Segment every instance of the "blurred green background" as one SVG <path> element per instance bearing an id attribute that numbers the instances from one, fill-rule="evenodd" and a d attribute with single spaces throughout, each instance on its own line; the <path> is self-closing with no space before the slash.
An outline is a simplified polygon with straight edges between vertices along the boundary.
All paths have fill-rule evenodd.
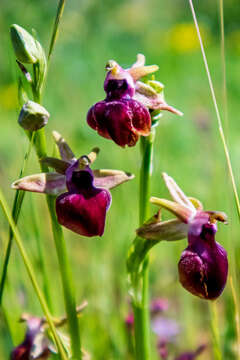
<path id="1" fill-rule="evenodd" d="M 126 1 L 68 0 L 66 6 L 57 43 L 50 66 L 43 103 L 52 116 L 46 129 L 48 141 L 49 155 L 53 152 L 52 130 L 56 129 L 68 140 L 77 155 L 87 154 L 96 144 L 102 149 L 94 167 L 122 169 L 133 172 L 136 176 L 134 180 L 112 191 L 113 201 L 107 219 L 105 234 L 101 239 L 84 239 L 64 229 L 76 281 L 78 303 L 87 298 L 89 304 L 81 320 L 84 348 L 92 355 L 92 359 L 130 359 L 127 350 L 127 334 L 124 319 L 130 310 L 125 262 L 127 252 L 138 223 L 138 189 L 140 160 L 139 147 L 123 149 L 118 147 L 112 142 L 99 137 L 86 123 L 86 113 L 91 105 L 104 97 L 103 82 L 105 74 L 104 69 L 107 60 L 114 59 L 125 68 L 136 61 L 136 53 L 145 53 L 147 64 L 159 64 L 159 70 L 155 78 L 164 83 L 166 101 L 184 112 L 184 117 L 180 118 L 165 112 L 157 131 L 151 195 L 164 197 L 168 196 L 161 178 L 161 172 L 165 171 L 174 178 L 188 195 L 200 198 L 206 209 L 225 211 L 229 217 L 229 226 L 220 225 L 217 239 L 225 246 L 229 254 L 231 274 L 238 279 L 240 266 L 239 227 L 223 151 L 204 67 L 189 7 L 188 1 L 130 0 Z M 0 0 L 0 115 L 1 119 L 0 146 L 0 176 L 1 186 L 11 205 L 14 193 L 9 186 L 18 176 L 28 144 L 23 131 L 17 124 L 18 109 L 16 80 L 18 73 L 9 37 L 9 26 L 15 22 L 30 31 L 34 28 L 41 43 L 47 51 L 58 1 L 40 0 L 24 0 L 18 1 Z M 236 0 L 224 1 L 225 20 L 228 104 L 228 116 L 224 113 L 223 83 L 220 45 L 219 2 L 202 0 L 195 3 L 221 113 L 223 117 L 237 183 L 240 183 L 239 161 L 240 155 L 239 88 L 240 44 L 240 3 Z M 201 344 L 207 344 L 208 348 L 202 358 L 212 359 L 210 310 L 207 302 L 194 297 L 183 289 L 178 282 L 177 263 L 187 241 L 173 243 L 163 242 L 152 251 L 150 276 L 151 298 L 160 297 L 169 299 L 170 307 L 165 316 L 175 320 L 179 325 L 181 330 L 172 349 L 172 357 L 184 350 L 194 349 Z M 64 313 L 63 300 L 57 263 L 44 196 L 27 194 L 19 224 L 26 247 L 38 273 L 39 283 L 42 281 L 31 206 L 33 200 L 37 208 L 37 221 L 45 254 L 50 281 L 55 315 Z M 17 250 L 15 246 L 10 263 L 8 281 L 3 303 L 7 313 L 15 346 L 23 339 L 24 326 L 17 321 L 24 310 L 41 316 L 41 311 Z M 220 337 L 225 360 L 236 359 L 235 313 L 230 284 L 217 302 Z M 12 343 L 4 316 L 0 317 L 0 359 L 8 358 Z M 7 221 L 0 215 L 0 267 L 5 252 L 8 230 Z M 28 165 L 27 174 L 39 171 L 37 160 L 33 152 Z M 158 359 L 156 348 L 157 336 L 152 333 L 152 359 Z M 237 294 L 239 284 L 235 282 Z"/>

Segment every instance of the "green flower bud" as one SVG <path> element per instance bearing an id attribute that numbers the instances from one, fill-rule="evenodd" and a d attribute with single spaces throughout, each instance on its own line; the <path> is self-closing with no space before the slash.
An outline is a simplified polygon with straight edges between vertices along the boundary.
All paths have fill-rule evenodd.
<path id="1" fill-rule="evenodd" d="M 47 124 L 50 115 L 45 108 L 38 104 L 32 101 L 28 101 L 28 102 L 24 104 L 19 115 L 18 121 L 19 123 L 25 130 L 34 131 L 38 130 Z"/>
<path id="2" fill-rule="evenodd" d="M 13 24 L 10 28 L 11 39 L 17 60 L 23 63 L 34 64 L 39 60 L 39 45 L 41 48 L 41 46 L 36 39 L 23 28 L 19 25 Z"/>

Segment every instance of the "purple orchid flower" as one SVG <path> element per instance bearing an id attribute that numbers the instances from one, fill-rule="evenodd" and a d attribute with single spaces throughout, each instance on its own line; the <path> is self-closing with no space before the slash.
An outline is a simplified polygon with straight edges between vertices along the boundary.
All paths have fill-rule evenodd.
<path id="1" fill-rule="evenodd" d="M 129 146 L 134 146 L 138 140 L 140 136 L 148 136 L 151 129 L 151 120 L 150 111 L 156 109 L 167 110 L 180 115 L 183 114 L 166 104 L 162 96 L 158 96 L 157 91 L 151 86 L 138 81 L 142 77 L 154 72 L 158 70 L 158 66 L 154 65 L 150 66 L 145 66 L 145 57 L 139 53 L 136 63 L 129 69 L 124 69 L 117 64 L 114 60 L 110 60 L 106 66 L 107 74 L 104 83 L 104 89 L 106 93 L 106 98 L 92 106 L 88 112 L 87 117 L 88 124 L 102 136 L 108 139 L 112 139 L 115 143 L 122 147 Z"/>
<path id="2" fill-rule="evenodd" d="M 50 354 L 49 343 L 48 339 L 44 336 L 44 332 L 42 319 L 32 316 L 25 319 L 27 324 L 27 329 L 25 337 L 23 342 L 12 351 L 11 356 L 11 360 L 31 360 L 38 359 L 45 360 L 49 358 Z"/>
<path id="3" fill-rule="evenodd" d="M 220 296 L 226 284 L 228 272 L 228 262 L 226 250 L 220 244 L 215 241 L 215 235 L 217 231 L 217 220 L 226 223 L 227 218 L 225 214 L 221 212 L 204 211 L 201 203 L 196 199 L 187 197 L 178 186 L 173 179 L 166 174 L 163 175 L 164 180 L 174 201 L 164 200 L 166 199 L 151 198 L 151 202 L 172 212 L 177 218 L 172 220 L 165 221 L 161 221 L 160 213 L 150 221 L 137 230 L 138 235 L 144 238 L 157 241 L 164 240 L 170 241 L 182 239 L 188 236 L 188 246 L 183 252 L 178 265 L 179 275 L 180 282 L 184 288 L 193 294 L 204 299 L 213 300 Z"/>
<path id="4" fill-rule="evenodd" d="M 56 201 L 56 212 L 58 220 L 60 224 L 78 234 L 89 237 L 96 236 L 102 236 L 104 231 L 106 215 L 111 203 L 111 198 L 110 189 L 135 177 L 128 173 L 122 171 L 112 170 L 91 170 L 90 165 L 95 159 L 99 149 L 95 149 L 87 156 L 82 156 L 77 160 L 70 148 L 60 134 L 54 131 L 54 138 L 59 148 L 62 160 L 48 157 L 41 160 L 50 167 L 54 168 L 57 172 L 37 174 L 25 177 L 14 182 L 12 186 L 15 189 L 49 194 L 57 196 Z"/>

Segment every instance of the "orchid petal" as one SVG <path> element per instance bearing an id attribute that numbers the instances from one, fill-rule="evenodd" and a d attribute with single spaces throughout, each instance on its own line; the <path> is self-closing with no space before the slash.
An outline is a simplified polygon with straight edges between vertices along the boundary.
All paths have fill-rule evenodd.
<path id="1" fill-rule="evenodd" d="M 153 73 L 159 70 L 159 67 L 156 65 L 151 65 L 147 66 L 136 66 L 131 68 L 127 70 L 130 75 L 131 75 L 134 80 L 135 81 L 136 81 L 143 77 Z"/>
<path id="2" fill-rule="evenodd" d="M 27 176 L 23 178 L 17 180 L 12 184 L 12 188 L 17 190 L 21 190 L 40 193 L 45 193 L 51 195 L 58 195 L 64 191 L 66 190 L 66 183 L 65 176 L 54 172 L 50 173 L 43 173 Z"/>
<path id="3" fill-rule="evenodd" d="M 143 54 L 139 53 L 138 55 L 137 53 L 137 61 L 133 64 L 131 68 L 135 67 L 144 66 L 145 64 L 145 56 Z"/>
<path id="4" fill-rule="evenodd" d="M 132 67 L 126 70 L 132 77 L 134 80 L 135 81 L 139 80 L 141 78 L 147 75 L 157 71 L 160 68 L 156 65 L 145 66 L 145 56 L 142 54 L 138 54 L 137 56 L 137 60 L 132 66 Z"/>
<path id="5" fill-rule="evenodd" d="M 203 210 L 203 206 L 201 202 L 199 202 L 201 201 L 197 199 L 192 197 L 188 197 L 188 198 L 194 206 L 196 210 L 202 211 Z"/>
<path id="6" fill-rule="evenodd" d="M 89 156 L 87 156 L 91 164 L 96 160 L 98 153 L 99 155 L 100 149 L 97 147 L 93 148 L 92 151 L 87 155 Z"/>

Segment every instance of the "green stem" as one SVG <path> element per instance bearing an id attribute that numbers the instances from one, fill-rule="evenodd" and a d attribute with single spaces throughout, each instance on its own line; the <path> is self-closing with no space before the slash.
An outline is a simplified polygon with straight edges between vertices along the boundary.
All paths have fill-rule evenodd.
<path id="1" fill-rule="evenodd" d="M 62 346 L 61 342 L 57 334 L 51 315 L 44 297 L 38 284 L 32 265 L 29 259 L 25 249 L 21 238 L 12 216 L 5 199 L 1 190 L 0 191 L 0 204 L 11 228 L 17 245 L 27 271 L 42 308 L 47 320 L 50 329 L 52 333 L 58 349 L 60 355 L 63 360 L 68 360 Z"/>
<path id="2" fill-rule="evenodd" d="M 53 306 L 51 297 L 50 284 L 46 267 L 46 264 L 44 256 L 43 245 L 44 245 L 41 238 L 39 230 L 38 222 L 37 211 L 32 194 L 30 194 L 31 196 L 31 210 L 32 214 L 33 226 L 35 237 L 36 238 L 37 250 L 39 261 L 40 269 L 43 281 L 43 291 L 48 305 L 50 310 L 53 311 Z"/>
<path id="3" fill-rule="evenodd" d="M 64 8 L 66 1 L 67 0 L 59 0 L 59 2 L 56 16 L 54 25 L 51 39 L 49 48 L 48 57 L 48 63 L 49 63 L 51 55 L 52 55 L 53 49 L 56 42 L 59 26 L 61 18 L 63 14 Z"/>
<path id="4" fill-rule="evenodd" d="M 3 268 L 1 276 L 0 285 L 0 307 L 2 304 L 3 294 L 5 286 L 6 281 L 9 262 L 12 247 L 13 233 L 11 227 L 9 227 L 9 235 L 7 247 L 3 262 Z M 17 225 L 18 220 L 21 210 L 24 198 L 25 193 L 23 191 L 17 190 L 15 195 L 12 212 L 12 215 L 15 222 Z M 29 145 L 26 154 L 25 154 L 23 163 L 22 168 L 20 172 L 19 177 L 20 179 L 24 174 L 31 151 L 34 139 L 35 133 L 32 133 L 30 139 Z"/>
<path id="5" fill-rule="evenodd" d="M 222 360 L 222 355 L 220 342 L 220 338 L 218 321 L 218 317 L 216 305 L 216 302 L 212 302 L 209 304 L 211 319 L 212 338 L 213 344 L 214 359 L 217 360 Z"/>
<path id="6" fill-rule="evenodd" d="M 133 307 L 134 309 L 134 327 L 136 360 L 150 360 L 150 330 L 149 307 L 149 286 L 148 282 L 149 272 L 149 258 L 147 254 L 143 262 L 141 277 L 142 275 L 142 294 L 140 302 L 134 301 Z M 139 214 L 140 226 L 145 222 L 149 216 L 150 181 L 152 168 L 153 149 L 153 145 L 155 134 L 155 129 L 152 129 L 149 137 L 141 137 L 141 145 L 142 161 L 140 175 L 140 193 Z"/>

